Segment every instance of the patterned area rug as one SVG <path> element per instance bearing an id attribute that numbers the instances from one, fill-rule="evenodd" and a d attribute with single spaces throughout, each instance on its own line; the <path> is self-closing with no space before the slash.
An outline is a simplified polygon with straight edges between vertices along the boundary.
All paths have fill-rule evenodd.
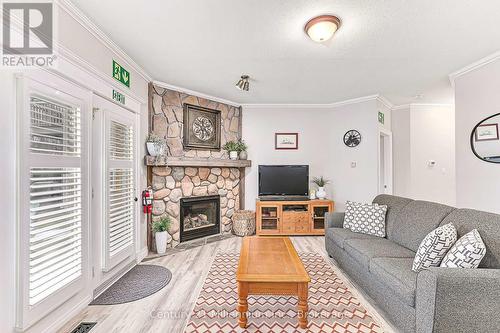
<path id="1" fill-rule="evenodd" d="M 194 333 L 208 332 L 212 333 L 247 332 L 277 333 L 306 332 L 322 333 L 339 332 L 361 332 L 366 333 L 383 331 L 359 301 L 351 294 L 346 285 L 335 273 L 332 267 L 321 255 L 314 253 L 304 253 L 300 254 L 301 259 L 312 280 L 309 286 L 309 326 L 307 330 L 298 328 L 296 307 L 298 298 L 290 296 L 248 296 L 248 302 L 249 306 L 248 325 L 245 330 L 238 327 L 237 296 L 237 284 L 235 278 L 235 274 L 238 264 L 239 254 L 229 253 L 218 253 L 210 269 L 186 328 L 185 332 Z"/>

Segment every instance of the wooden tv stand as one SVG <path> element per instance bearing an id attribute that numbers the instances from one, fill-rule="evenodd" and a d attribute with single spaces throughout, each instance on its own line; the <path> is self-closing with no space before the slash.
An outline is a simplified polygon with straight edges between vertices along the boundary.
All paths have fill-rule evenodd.
<path id="1" fill-rule="evenodd" d="M 324 213 L 334 211 L 334 202 L 330 200 L 287 201 L 263 201 L 257 200 L 256 205 L 256 229 L 257 235 L 324 235 L 325 231 L 325 224 Z"/>

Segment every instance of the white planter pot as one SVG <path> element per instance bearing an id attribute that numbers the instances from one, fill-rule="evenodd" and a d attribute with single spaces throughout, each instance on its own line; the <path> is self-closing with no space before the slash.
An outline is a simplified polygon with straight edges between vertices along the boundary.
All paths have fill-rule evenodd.
<path id="1" fill-rule="evenodd" d="M 238 152 L 236 151 L 230 151 L 229 154 L 230 159 L 233 160 L 237 160 L 238 158 Z"/>
<path id="2" fill-rule="evenodd" d="M 317 192 L 316 193 L 316 197 L 319 199 L 325 199 L 326 197 L 326 192 L 324 187 L 319 187 Z"/>
<path id="3" fill-rule="evenodd" d="M 155 238 L 157 253 L 159 254 L 163 254 L 166 252 L 167 242 L 168 232 L 166 231 L 162 231 L 164 232 L 156 232 L 155 234 Z"/>
<path id="4" fill-rule="evenodd" d="M 155 157 L 163 154 L 163 149 L 162 145 L 153 143 L 154 142 L 147 142 L 146 144 L 149 155 Z"/>
<path id="5" fill-rule="evenodd" d="M 248 156 L 246 151 L 241 151 L 239 154 L 239 158 L 242 160 L 247 160 Z"/>

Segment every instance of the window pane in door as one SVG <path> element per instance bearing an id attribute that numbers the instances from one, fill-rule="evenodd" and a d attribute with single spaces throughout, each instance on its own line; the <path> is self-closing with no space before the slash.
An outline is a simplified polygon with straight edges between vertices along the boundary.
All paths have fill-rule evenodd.
<path id="1" fill-rule="evenodd" d="M 82 224 L 81 189 L 81 172 L 79 168 L 30 168 L 30 226 L 29 249 L 29 304 L 33 305 L 80 277 L 82 273 L 81 228 Z"/>

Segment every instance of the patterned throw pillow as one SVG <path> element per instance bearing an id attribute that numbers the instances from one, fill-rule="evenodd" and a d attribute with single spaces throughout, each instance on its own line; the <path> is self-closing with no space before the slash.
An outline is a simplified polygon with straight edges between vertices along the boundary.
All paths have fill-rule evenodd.
<path id="1" fill-rule="evenodd" d="M 447 253 L 441 263 L 440 267 L 459 268 L 477 268 L 485 255 L 486 251 L 486 247 L 482 240 L 480 235 L 476 228 L 461 237 L 452 247 Z"/>
<path id="2" fill-rule="evenodd" d="M 430 232 L 422 241 L 416 253 L 413 264 L 412 270 L 416 272 L 429 267 L 438 267 L 448 251 L 457 240 L 457 232 L 455 227 L 450 223 L 437 228 Z"/>
<path id="3" fill-rule="evenodd" d="M 356 206 L 361 205 L 361 203 L 351 202 L 353 201 L 347 201 L 346 204 L 345 214 L 344 219 L 343 228 L 350 229 L 350 227 L 355 217 L 354 215 Z"/>
<path id="4" fill-rule="evenodd" d="M 367 234 L 385 238 L 386 233 L 385 228 L 385 220 L 387 209 L 386 205 L 351 203 L 352 214 L 352 219 L 349 220 L 349 223 L 347 228 L 354 232 Z"/>

